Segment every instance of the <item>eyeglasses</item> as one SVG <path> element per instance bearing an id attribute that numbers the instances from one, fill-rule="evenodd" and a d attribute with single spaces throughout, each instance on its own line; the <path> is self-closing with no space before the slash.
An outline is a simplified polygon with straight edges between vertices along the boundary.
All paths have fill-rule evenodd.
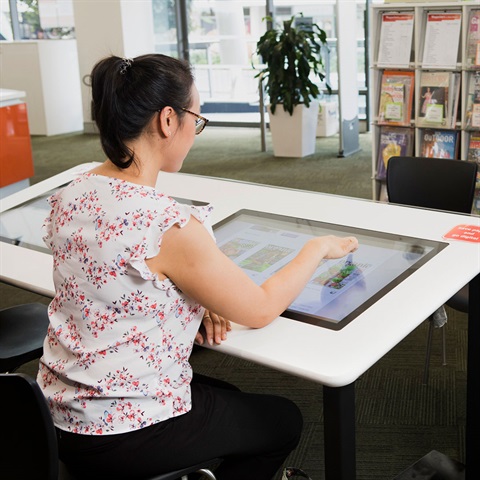
<path id="1" fill-rule="evenodd" d="M 204 117 L 185 108 L 180 109 L 195 116 L 197 119 L 195 123 L 195 134 L 198 135 L 203 131 L 209 121 L 208 119 Z"/>

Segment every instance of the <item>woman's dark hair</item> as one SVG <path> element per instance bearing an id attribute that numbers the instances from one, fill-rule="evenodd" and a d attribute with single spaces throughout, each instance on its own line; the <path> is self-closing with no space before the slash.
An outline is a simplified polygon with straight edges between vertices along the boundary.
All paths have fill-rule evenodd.
<path id="1" fill-rule="evenodd" d="M 174 108 L 181 120 L 186 112 L 180 109 L 191 106 L 191 89 L 194 81 L 191 67 L 187 62 L 159 54 L 147 54 L 129 60 L 114 56 L 100 60 L 94 67 L 91 74 L 92 98 L 92 115 L 99 130 L 102 148 L 109 159 L 120 168 L 128 168 L 135 160 L 134 154 L 124 142 L 138 138 L 154 115 L 168 105 Z"/>

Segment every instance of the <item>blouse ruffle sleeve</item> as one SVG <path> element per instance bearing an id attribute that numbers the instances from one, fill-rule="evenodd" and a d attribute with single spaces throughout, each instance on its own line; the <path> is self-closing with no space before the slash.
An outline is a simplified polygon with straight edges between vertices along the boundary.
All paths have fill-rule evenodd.
<path id="1" fill-rule="evenodd" d="M 148 267 L 145 260 L 156 256 L 160 251 L 163 235 L 171 228 L 177 224 L 181 229 L 186 225 L 192 216 L 202 223 L 213 238 L 214 238 L 210 217 L 213 210 L 213 205 L 199 206 L 187 205 L 172 201 L 165 208 L 149 226 L 142 243 L 136 247 L 129 260 L 130 265 L 141 274 L 142 279 L 154 281 L 160 287 L 166 282 L 158 282 L 157 275 L 152 272 Z"/>
<path id="2" fill-rule="evenodd" d="M 58 193 L 56 193 L 47 198 L 47 201 L 51 208 L 49 215 L 45 218 L 42 226 L 43 234 L 42 238 L 47 247 L 52 248 L 53 227 L 53 223 L 52 219 L 54 216 L 55 209 L 57 205 L 58 199 Z"/>

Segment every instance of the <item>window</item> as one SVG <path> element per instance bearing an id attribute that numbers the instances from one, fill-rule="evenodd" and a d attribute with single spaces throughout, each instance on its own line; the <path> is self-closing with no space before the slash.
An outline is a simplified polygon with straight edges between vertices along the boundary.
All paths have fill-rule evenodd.
<path id="1" fill-rule="evenodd" d="M 1 23 L 0 40 L 56 39 L 70 38 L 74 38 L 74 26 L 73 5 L 72 0 L 10 0 L 7 2 L 1 2 Z"/>
<path id="2" fill-rule="evenodd" d="M 254 78 L 257 72 L 251 65 L 258 65 L 259 61 L 254 54 L 257 42 L 267 27 L 265 16 L 271 7 L 275 23 L 279 23 L 297 13 L 303 13 L 306 20 L 317 23 L 327 33 L 329 49 L 323 54 L 327 76 L 326 80 L 335 92 L 338 88 L 335 5 L 335 0 L 306 0 L 295 2 L 288 0 L 191 0 L 182 3 L 170 0 L 152 0 L 155 32 L 155 51 L 169 55 L 187 58 L 194 66 L 197 86 L 203 103 L 201 111 L 215 114 L 221 123 L 223 113 L 241 113 L 235 118 L 250 118 L 252 113 L 259 119 L 259 107 L 258 80 Z M 364 15 L 367 0 L 355 0 L 357 4 L 357 15 L 359 39 L 357 52 L 360 117 L 366 117 L 366 80 Z"/>
<path id="3" fill-rule="evenodd" d="M 10 2 L 0 2 L 0 40 L 6 40 L 10 41 L 13 40 L 13 33 L 11 17 L 10 8 Z"/>
<path id="4" fill-rule="evenodd" d="M 178 58 L 180 53 L 178 48 L 177 35 L 177 14 L 174 0 L 152 0 L 153 19 L 154 23 L 155 47 L 155 52 Z"/>

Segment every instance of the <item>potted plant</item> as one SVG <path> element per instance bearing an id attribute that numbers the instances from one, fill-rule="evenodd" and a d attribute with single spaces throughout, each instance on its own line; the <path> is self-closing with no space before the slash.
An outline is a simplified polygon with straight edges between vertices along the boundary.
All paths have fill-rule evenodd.
<path id="1" fill-rule="evenodd" d="M 268 109 L 274 152 L 274 156 L 301 157 L 315 153 L 316 132 L 319 104 L 314 100 L 323 94 L 318 85 L 325 77 L 321 48 L 326 45 L 326 32 L 316 24 L 308 25 L 298 21 L 294 24 L 297 16 L 302 18 L 304 14 L 300 13 L 283 22 L 283 27 L 269 29 L 257 42 L 256 51 L 265 66 L 254 78 L 262 77 L 262 82 L 269 99 Z M 272 17 L 266 17 L 266 20 L 272 22 Z M 331 92 L 329 85 L 326 89 Z"/>

